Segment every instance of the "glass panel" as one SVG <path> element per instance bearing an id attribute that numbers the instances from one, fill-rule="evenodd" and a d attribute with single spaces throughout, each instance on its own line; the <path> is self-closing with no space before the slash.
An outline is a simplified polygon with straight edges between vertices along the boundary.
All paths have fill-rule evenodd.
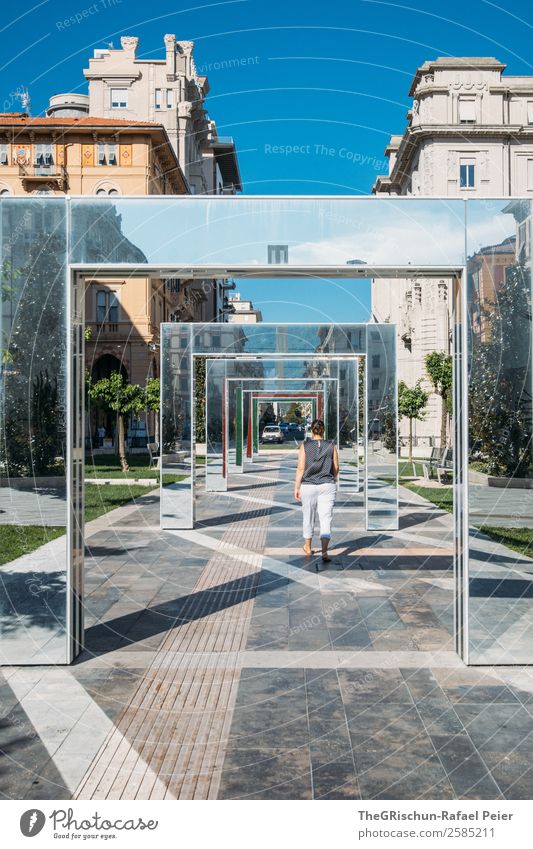
<path id="1" fill-rule="evenodd" d="M 220 360 L 207 360 L 205 392 L 206 404 L 206 490 L 211 491 L 225 491 L 227 487 L 227 475 L 226 466 L 227 460 L 225 453 L 228 437 L 227 425 L 228 421 L 227 396 L 225 380 L 228 370 L 233 368 L 234 361 L 229 363 L 224 359 Z"/>
<path id="2" fill-rule="evenodd" d="M 246 399 L 245 382 L 253 378 L 268 393 L 270 385 L 274 394 L 284 382 L 300 378 L 302 390 L 335 374 L 335 386 L 324 387 L 324 398 L 316 398 L 317 413 L 326 420 L 328 432 L 341 441 L 341 422 L 343 430 L 342 462 L 357 469 L 358 456 L 365 447 L 358 444 L 364 418 L 358 398 L 361 375 L 358 371 L 358 357 L 369 352 L 374 381 L 368 404 L 372 414 L 369 430 L 373 441 L 372 446 L 370 489 L 366 502 L 367 529 L 397 529 L 398 517 L 397 487 L 395 327 L 391 325 L 346 325 L 342 326 L 288 325 L 222 325 L 172 324 L 163 326 L 163 362 L 166 362 L 170 339 L 175 355 L 182 351 L 185 340 L 192 340 L 195 361 L 207 357 L 205 388 L 198 387 L 206 405 L 206 488 L 213 491 L 226 491 L 228 476 L 228 450 L 233 464 L 237 450 L 236 425 L 239 418 L 235 398 L 236 386 L 243 389 L 242 419 L 247 421 L 246 436 L 246 457 L 259 449 L 257 398 Z M 180 415 L 188 422 L 188 413 L 178 413 L 180 399 L 165 391 L 166 377 L 163 380 L 164 408 L 170 418 Z M 358 491 L 358 481 L 350 468 L 342 475 L 341 487 Z M 189 477 L 187 483 L 193 503 L 192 481 Z M 184 521 L 178 510 L 174 517 L 175 522 Z M 192 368 L 191 363 L 184 360 L 183 368 Z M 342 364 L 344 381 L 338 380 Z M 190 508 L 187 521 L 193 522 Z M 341 414 L 341 396 L 344 404 Z"/>
<path id="3" fill-rule="evenodd" d="M 161 522 L 163 528 L 192 528 L 194 521 L 194 504 L 193 493 L 195 474 L 193 439 L 195 424 L 194 418 L 192 370 L 193 366 L 191 337 L 192 325 L 162 324 L 161 329 L 161 373 L 164 390 L 162 394 L 161 421 L 162 448 L 161 453 Z"/>
<path id="4" fill-rule="evenodd" d="M 43 199 L 22 200 L 4 199 L 0 202 L 1 235 L 2 305 L 0 395 L 0 551 L 4 562 L 0 571 L 0 659 L 2 663 L 67 663 L 70 659 L 66 617 L 68 568 L 67 527 L 69 523 L 66 466 L 68 454 L 67 406 L 72 402 L 67 393 L 68 353 L 68 333 L 65 204 L 63 200 Z M 73 450 L 74 474 L 80 461 L 79 439 Z M 80 507 L 79 492 L 73 495 L 73 508 Z M 79 554 L 80 541 L 72 543 Z"/>
<path id="5" fill-rule="evenodd" d="M 96 263 L 122 254 L 122 262 L 215 265 L 267 266 L 271 262 L 293 265 L 324 266 L 344 266 L 348 263 L 397 266 L 419 264 L 447 266 L 464 265 L 464 202 L 460 199 L 370 198 L 256 198 L 246 197 L 226 198 L 206 197 L 91 199 L 73 199 L 73 261 Z M 102 257 L 101 245 L 106 245 L 106 253 Z M 273 246 L 284 250 L 269 251 Z"/>
<path id="6" fill-rule="evenodd" d="M 533 508 L 532 345 L 531 202 L 522 200 L 470 202 L 468 216 L 468 317 L 467 334 L 469 375 L 468 396 L 468 499 L 470 530 L 468 574 L 468 660 L 475 664 L 527 664 L 532 660 L 533 617 Z"/>
<path id="7" fill-rule="evenodd" d="M 367 528 L 372 529 L 398 529 L 398 442 L 397 409 L 396 348 L 396 326 L 382 325 L 368 325 L 367 340 L 367 372 L 366 376 L 367 398 Z"/>

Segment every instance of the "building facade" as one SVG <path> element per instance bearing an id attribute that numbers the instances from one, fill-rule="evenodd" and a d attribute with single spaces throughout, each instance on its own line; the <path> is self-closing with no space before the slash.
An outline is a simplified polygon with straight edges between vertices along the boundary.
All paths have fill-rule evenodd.
<path id="1" fill-rule="evenodd" d="M 151 122 L 91 117 L 85 114 L 83 101 L 76 94 L 67 106 L 63 97 L 60 109 L 51 108 L 49 117 L 33 118 L 24 113 L 0 114 L 0 195 L 84 195 L 115 197 L 131 195 L 187 194 L 187 183 L 164 127 Z M 94 381 L 120 371 L 129 382 L 144 385 L 148 377 L 158 377 L 159 324 L 181 314 L 187 288 L 176 289 L 160 279 L 149 278 L 137 279 L 118 278 L 111 280 L 88 280 L 85 293 L 86 345 L 86 365 Z M 114 437 L 114 420 L 94 409 L 87 421 L 87 440 L 98 446 Z M 112 209 L 104 212 L 102 225 L 92 237 L 99 240 L 99 249 L 103 257 L 107 257 L 106 236 L 120 228 L 120 219 Z M 146 442 L 146 422 L 130 423 L 130 448 Z M 122 241 L 122 250 L 129 255 L 123 258 L 143 262 L 142 253 L 133 245 Z M 61 100 L 56 97 L 52 102 L 57 107 Z M 10 310 L 7 301 L 3 310 Z"/>
<path id="2" fill-rule="evenodd" d="M 229 312 L 226 320 L 231 323 L 256 323 L 262 321 L 262 314 L 259 309 L 255 309 L 251 300 L 243 299 L 238 291 L 233 295 L 228 297 Z"/>
<path id="3" fill-rule="evenodd" d="M 205 100 L 209 90 L 208 77 L 197 74 L 193 54 L 194 43 L 190 41 L 178 41 L 173 33 L 164 36 L 165 58 L 156 60 L 137 58 L 138 38 L 129 36 L 121 37 L 121 49 L 96 49 L 84 74 L 89 83 L 89 114 L 105 117 L 156 121 L 164 126 L 183 170 L 191 194 L 234 194 L 242 189 L 236 150 L 232 138 L 218 136 L 216 125 L 207 114 Z"/>
<path id="4" fill-rule="evenodd" d="M 385 152 L 389 160 L 389 174 L 377 178 L 372 192 L 380 194 L 446 197 L 468 197 L 533 196 L 533 76 L 506 76 L 504 65 L 492 57 L 447 57 L 426 62 L 417 69 L 409 93 L 413 104 L 407 115 L 407 127 L 402 135 L 392 135 Z M 396 323 L 398 327 L 398 359 L 399 379 L 412 386 L 420 379 L 428 391 L 432 388 L 425 373 L 425 356 L 434 350 L 451 353 L 451 280 L 413 278 L 402 280 L 372 280 L 372 314 L 375 321 Z M 504 243 L 482 247 L 469 261 L 475 264 L 485 303 L 500 283 L 493 277 L 514 253 L 514 245 Z M 416 439 L 421 445 L 439 444 L 442 401 L 438 396 L 431 395 L 425 420 L 414 423 Z M 408 423 L 404 420 L 400 426 L 401 436 L 406 437 Z"/>

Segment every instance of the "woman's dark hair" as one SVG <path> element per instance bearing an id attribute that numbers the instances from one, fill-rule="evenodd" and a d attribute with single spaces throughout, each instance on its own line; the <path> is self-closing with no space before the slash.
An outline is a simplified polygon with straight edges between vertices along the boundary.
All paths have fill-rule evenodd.
<path id="1" fill-rule="evenodd" d="M 313 434 L 318 435 L 323 435 L 325 430 L 325 426 L 323 420 L 317 418 L 312 422 L 311 426 L 311 430 Z"/>

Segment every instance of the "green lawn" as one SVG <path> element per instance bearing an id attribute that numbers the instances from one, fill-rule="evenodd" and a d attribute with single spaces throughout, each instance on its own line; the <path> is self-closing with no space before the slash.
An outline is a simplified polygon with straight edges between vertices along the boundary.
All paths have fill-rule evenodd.
<path id="1" fill-rule="evenodd" d="M 533 557 L 533 530 L 529 528 L 500 528 L 482 525 L 479 529 L 493 539 L 522 554 L 529 557 Z"/>
<path id="2" fill-rule="evenodd" d="M 118 456 L 112 455 L 96 455 L 90 458 L 85 458 L 89 461 L 85 463 L 85 475 L 86 479 L 95 478 L 122 478 L 126 479 L 139 478 L 152 478 L 157 479 L 160 471 L 156 468 L 149 468 L 149 456 L 146 454 L 135 454 L 126 456 L 130 468 L 128 472 L 123 472 L 121 468 Z"/>
<path id="3" fill-rule="evenodd" d="M 504 528 L 482 525 L 478 528 L 492 539 L 525 556 L 533 557 L 533 529 L 527 528 Z M 453 491 L 451 487 L 435 488 L 423 487 L 411 482 L 401 481 L 404 487 L 418 494 L 438 507 L 450 513 L 453 509 Z"/>
<path id="4" fill-rule="evenodd" d="M 64 534 L 65 528 L 54 526 L 46 527 L 27 525 L 29 526 L 0 525 L 0 565 L 7 563 L 20 556 L 36 549 L 45 543 Z M 90 521 L 152 491 L 154 487 L 129 484 L 122 485 L 89 485 L 85 487 L 85 520 Z"/>
<path id="5" fill-rule="evenodd" d="M 24 526 L 6 525 L 0 525 L 0 565 L 4 564 L 32 551 L 46 543 L 64 534 L 65 530 L 61 527 Z"/>
<path id="6" fill-rule="evenodd" d="M 135 479 L 154 479 L 154 485 L 158 485 L 159 475 L 159 469 L 149 467 L 149 456 L 145 454 L 126 455 L 129 467 L 128 472 L 122 472 L 118 456 L 110 455 L 97 455 L 85 464 L 85 476 L 86 480 L 102 478 L 130 480 Z M 184 475 L 172 474 L 164 474 L 162 484 L 167 485 L 183 480 Z M 205 458 L 197 458 L 197 465 L 205 465 Z"/>
<path id="7" fill-rule="evenodd" d="M 152 491 L 155 487 L 130 484 L 102 486 L 90 485 L 85 487 L 85 520 L 90 521 L 108 512 Z"/>
<path id="8" fill-rule="evenodd" d="M 404 480 L 400 480 L 401 485 L 419 495 L 447 512 L 452 512 L 453 508 L 453 491 L 452 487 L 444 487 L 440 488 L 434 487 L 425 487 L 409 481 Z"/>

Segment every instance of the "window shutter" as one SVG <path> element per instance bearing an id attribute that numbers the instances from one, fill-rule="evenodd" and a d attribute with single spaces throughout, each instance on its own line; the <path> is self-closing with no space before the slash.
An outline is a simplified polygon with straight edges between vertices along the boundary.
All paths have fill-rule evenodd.
<path id="1" fill-rule="evenodd" d="M 120 166 L 128 166 L 132 164 L 132 144 L 120 144 L 119 152 L 120 158 Z"/>
<path id="2" fill-rule="evenodd" d="M 56 144 L 56 160 L 58 165 L 65 166 L 65 144 Z"/>
<path id="3" fill-rule="evenodd" d="M 94 166 L 94 144 L 83 144 L 82 147 L 82 166 Z"/>
<path id="4" fill-rule="evenodd" d="M 527 161 L 527 190 L 532 192 L 533 188 L 533 159 L 529 158 Z"/>
<path id="5" fill-rule="evenodd" d="M 476 123 L 476 103 L 474 98 L 459 98 L 459 121 L 462 123 Z"/>

